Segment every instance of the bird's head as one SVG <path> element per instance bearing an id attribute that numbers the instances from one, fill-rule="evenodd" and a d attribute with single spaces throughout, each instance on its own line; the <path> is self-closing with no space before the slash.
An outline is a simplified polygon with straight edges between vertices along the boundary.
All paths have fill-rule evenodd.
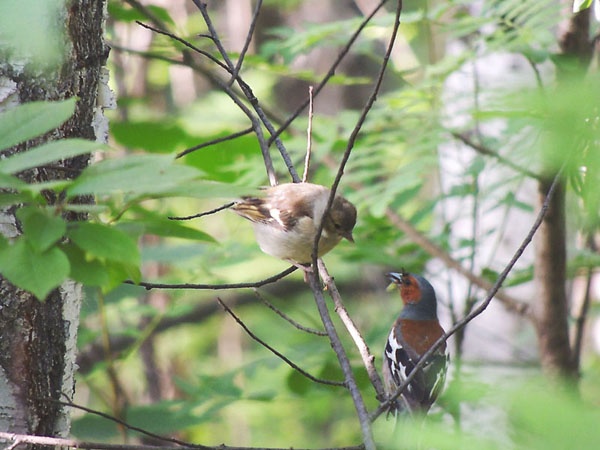
<path id="1" fill-rule="evenodd" d="M 324 226 L 330 231 L 352 242 L 354 242 L 352 231 L 356 223 L 357 217 L 357 211 L 353 204 L 341 196 L 336 196 L 333 201 L 330 211 L 325 220 Z"/>
<path id="2" fill-rule="evenodd" d="M 437 301 L 435 292 L 432 286 L 424 277 L 415 274 L 409 273 L 403 269 L 399 272 L 391 272 L 387 274 L 388 279 L 399 288 L 401 298 L 405 306 L 401 314 L 406 318 L 425 320 L 437 318 Z"/>

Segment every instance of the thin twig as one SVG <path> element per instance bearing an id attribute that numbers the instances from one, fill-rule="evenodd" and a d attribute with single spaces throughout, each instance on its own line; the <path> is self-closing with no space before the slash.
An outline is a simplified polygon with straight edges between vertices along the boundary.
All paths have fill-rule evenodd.
<path id="1" fill-rule="evenodd" d="M 439 259 L 448 267 L 456 271 L 472 283 L 487 291 L 493 287 L 492 283 L 468 270 L 460 262 L 455 259 L 445 250 L 417 230 L 414 226 L 404 219 L 391 209 L 387 208 L 385 212 L 386 216 L 394 226 L 403 231 L 408 237 L 413 242 L 432 256 Z M 530 305 L 515 298 L 503 291 L 499 291 L 496 296 L 508 310 L 515 312 L 526 317 L 530 317 Z"/>
<path id="2" fill-rule="evenodd" d="M 150 30 L 154 32 L 168 37 L 176 41 L 181 43 L 185 46 L 197 53 L 202 55 L 206 57 L 223 69 L 229 72 L 231 70 L 224 63 L 210 53 L 203 50 L 195 46 L 188 41 L 181 38 L 169 32 L 155 27 L 144 23 L 139 21 L 135 22 L 142 27 Z"/>
<path id="3" fill-rule="evenodd" d="M 347 355 L 333 323 L 320 287 L 317 270 L 315 269 L 306 277 L 313 293 L 322 322 L 328 334 L 331 345 L 336 355 L 344 376 L 346 384 L 352 398 L 358 417 L 361 429 L 364 445 L 366 450 L 374 450 L 376 449 L 369 420 L 369 416 L 363 399 L 357 384 Z M 312 267 L 316 267 L 315 263 Z"/>
<path id="4" fill-rule="evenodd" d="M 263 295 L 261 295 L 259 291 L 255 289 L 254 291 L 256 296 L 270 309 L 286 321 L 299 330 L 307 333 L 312 334 L 319 336 L 327 336 L 327 333 L 323 331 L 308 327 L 302 325 L 287 315 L 282 311 L 273 305 L 272 303 L 265 299 Z"/>
<path id="5" fill-rule="evenodd" d="M 316 97 L 327 84 L 329 82 L 330 78 L 334 76 L 338 67 L 349 52 L 363 30 L 388 0 L 381 0 L 372 12 L 364 19 L 343 48 L 339 52 L 338 56 L 331 66 L 326 74 L 314 90 L 314 97 Z M 274 133 L 272 133 L 268 143 L 270 145 L 281 135 L 302 112 L 309 104 L 310 99 L 308 97 L 279 127 Z"/>
<path id="6" fill-rule="evenodd" d="M 0 432 L 0 441 L 13 442 L 8 448 L 15 448 L 20 445 L 25 444 L 30 444 L 35 446 L 75 448 L 79 449 L 100 450 L 164 450 L 165 446 L 161 446 L 134 444 L 111 444 L 52 437 L 29 435 L 4 432 Z M 195 450 L 199 449 L 214 450 L 290 450 L 290 447 L 283 448 L 249 447 L 227 446 L 222 444 L 215 446 L 204 446 L 189 444 L 187 445 L 181 445 L 177 448 L 181 450 Z M 365 447 L 360 445 L 358 446 L 330 448 L 321 450 L 361 450 Z"/>
<path id="7" fill-rule="evenodd" d="M 312 375 L 297 365 L 284 355 L 275 349 L 252 332 L 248 327 L 219 297 L 216 298 L 218 302 L 225 310 L 244 330 L 251 338 L 270 351 L 299 373 L 312 381 L 317 383 L 331 386 L 346 387 L 346 383 L 318 378 Z"/>
<path id="8" fill-rule="evenodd" d="M 313 87 L 309 85 L 309 108 L 308 115 L 307 138 L 307 147 L 305 159 L 304 170 L 302 178 L 302 182 L 306 182 L 308 178 L 309 169 L 312 150 L 312 132 L 313 110 Z"/>
<path id="9" fill-rule="evenodd" d="M 277 183 L 276 176 L 272 160 L 269 151 L 269 147 L 266 142 L 260 121 L 240 99 L 229 84 L 205 70 L 201 72 L 227 94 L 241 111 L 248 117 L 259 142 L 270 183 L 272 185 Z M 159 33 L 167 36 L 181 43 L 190 49 L 204 55 L 228 73 L 233 75 L 234 67 L 226 52 L 222 55 L 226 63 L 220 61 L 208 52 L 198 48 L 187 41 L 161 29 L 140 23 L 140 25 Z M 182 51 L 183 61 L 181 64 L 185 65 L 195 70 L 200 70 L 193 60 L 189 51 L 184 49 Z M 211 33 L 210 38 L 220 50 L 222 46 L 216 33 Z M 165 28 L 164 23 L 157 19 L 153 22 L 161 28 Z M 201 10 L 206 8 L 206 4 L 201 4 L 195 0 L 193 1 Z M 266 117 L 262 111 L 261 121 Z M 238 75 L 235 79 L 240 79 Z M 210 24 L 209 29 L 213 26 Z M 246 93 L 243 94 L 247 97 Z"/>
<path id="10" fill-rule="evenodd" d="M 388 410 L 390 405 L 398 398 L 429 359 L 432 354 L 451 336 L 466 325 L 476 317 L 485 311 L 499 290 L 505 280 L 530 243 L 544 219 L 548 210 L 551 200 L 561 177 L 562 168 L 554 178 L 539 213 L 525 238 L 517 249 L 509 262 L 499 276 L 487 294 L 484 300 L 466 316 L 455 324 L 451 329 L 442 336 L 422 355 L 417 363 L 410 373 L 396 391 L 387 401 L 383 402 L 371 416 L 371 420 L 374 420 L 384 412 Z"/>
<path id="11" fill-rule="evenodd" d="M 584 333 L 586 321 L 588 317 L 590 307 L 592 299 L 592 294 L 591 290 L 592 284 L 592 280 L 594 276 L 594 270 L 592 267 L 588 267 L 585 274 L 585 290 L 583 298 L 575 314 L 575 321 L 573 335 L 574 335 L 572 348 L 574 365 L 579 371 L 580 367 L 580 360 Z M 593 235 L 590 234 L 587 238 L 587 247 L 595 253 L 597 250 Z"/>
<path id="12" fill-rule="evenodd" d="M 331 320 L 322 293 L 319 288 L 318 261 L 318 244 L 323 230 L 324 220 L 321 220 L 313 243 L 312 260 L 313 272 L 308 274 L 308 279 L 323 322 L 327 331 L 341 367 L 344 373 L 347 384 L 356 409 L 363 437 L 363 442 L 367 450 L 372 450 L 376 449 L 369 421 L 369 416 L 364 401 L 358 388 L 347 356 Z M 325 212 L 330 210 L 338 186 L 357 137 L 368 114 L 376 100 L 398 31 L 400 23 L 400 17 L 403 5 L 402 0 L 398 0 L 393 29 L 380 71 L 371 95 L 367 101 L 355 126 L 350 136 L 333 184 Z"/>
<path id="13" fill-rule="evenodd" d="M 148 290 L 155 289 L 184 289 L 207 290 L 222 290 L 246 288 L 257 288 L 277 281 L 297 270 L 297 267 L 293 266 L 271 277 L 256 282 L 234 283 L 216 285 L 208 284 L 194 284 L 190 283 L 176 284 L 152 283 L 146 282 L 141 282 L 137 283 L 128 279 L 124 283 L 143 287 Z"/>
<path id="14" fill-rule="evenodd" d="M 181 217 L 175 216 L 168 216 L 169 221 L 170 220 L 183 221 L 201 217 L 214 214 L 218 212 L 229 208 L 235 204 L 235 202 L 230 202 L 214 209 L 200 213 L 194 215 Z"/>
<path id="15" fill-rule="evenodd" d="M 106 413 L 74 403 L 69 399 L 66 401 L 51 399 L 47 399 L 48 402 L 60 404 L 60 405 L 74 408 L 103 418 L 113 422 L 127 429 L 161 441 L 172 443 L 188 448 L 201 449 L 210 449 L 213 447 L 208 447 L 203 445 L 190 443 L 174 438 L 162 436 L 151 432 L 139 427 L 132 425 L 125 421 Z M 101 447 L 87 447 L 90 448 L 103 448 Z M 126 447 L 114 447 L 117 448 L 128 448 Z"/>
<path id="16" fill-rule="evenodd" d="M 374 87 L 358 119 L 356 124 L 349 137 L 345 151 L 339 164 L 338 170 L 334 181 L 332 185 L 330 194 L 325 212 L 323 216 L 330 210 L 339 184 L 343 175 L 345 167 L 348 161 L 355 144 L 357 138 L 367 117 L 375 102 L 379 93 L 398 32 L 400 24 L 400 18 L 403 5 L 402 0 L 398 0 L 397 5 L 393 28 Z M 316 262 L 318 243 L 320 239 L 325 221 L 321 219 L 313 244 L 313 260 Z"/>
<path id="17" fill-rule="evenodd" d="M 137 10 L 154 23 L 157 24 L 163 24 L 162 20 L 152 12 L 152 10 L 145 5 L 136 0 L 123 0 L 125 4 L 129 4 L 133 8 Z"/>
<path id="18" fill-rule="evenodd" d="M 242 66 L 245 55 L 247 52 L 251 42 L 253 36 L 257 21 L 262 5 L 262 0 L 257 0 L 253 15 L 247 35 L 244 44 L 237 61 L 230 80 L 227 84 L 232 85 L 238 76 Z"/>
<path id="19" fill-rule="evenodd" d="M 188 154 L 203 148 L 216 144 L 227 141 L 232 140 L 250 133 L 254 130 L 251 126 L 245 129 L 235 133 L 233 133 L 223 137 L 214 139 L 195 146 L 187 149 L 177 154 L 175 158 L 180 158 Z"/>
<path id="20" fill-rule="evenodd" d="M 477 143 L 464 133 L 451 132 L 452 136 L 477 152 L 484 155 L 493 157 L 502 164 L 514 170 L 518 173 L 539 181 L 543 178 L 540 175 L 533 172 L 524 167 L 517 164 L 504 157 L 490 148 L 478 143 Z"/>
<path id="21" fill-rule="evenodd" d="M 381 379 L 374 365 L 375 358 L 371 353 L 369 348 L 353 320 L 350 316 L 343 303 L 341 296 L 333 279 L 322 262 L 322 260 L 319 260 L 319 272 L 324 282 L 327 287 L 327 291 L 334 302 L 336 312 L 345 326 L 359 351 L 371 382 L 376 392 L 376 397 L 379 401 L 383 401 L 386 397 Z"/>
<path id="22" fill-rule="evenodd" d="M 207 5 L 197 0 L 193 0 L 194 4 L 197 6 L 201 13 L 213 40 L 230 73 L 234 73 L 235 67 L 228 54 L 221 42 L 207 10 Z M 261 122 L 268 131 L 272 135 L 275 131 L 268 118 L 260 106 L 258 100 L 253 93 L 249 85 L 244 82 L 238 73 L 235 78 L 244 95 L 253 108 Z M 269 146 L 263 136 L 262 127 L 256 127 L 253 122 L 254 129 L 259 140 L 271 186 L 277 183 L 272 161 L 268 150 Z M 277 139 L 276 145 L 283 159 L 294 182 L 301 181 L 286 150 L 281 140 Z"/>

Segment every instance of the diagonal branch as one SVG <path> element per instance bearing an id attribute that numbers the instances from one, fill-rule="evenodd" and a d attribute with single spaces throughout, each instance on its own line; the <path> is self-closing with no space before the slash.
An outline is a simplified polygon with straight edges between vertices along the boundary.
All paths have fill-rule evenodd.
<path id="1" fill-rule="evenodd" d="M 324 220 L 321 220 L 313 243 L 312 260 L 313 272 L 308 274 L 308 280 L 323 322 L 344 374 L 346 382 L 355 406 L 360 424 L 366 450 L 372 450 L 376 448 L 373 438 L 367 410 L 353 374 L 350 363 L 332 322 L 322 293 L 319 287 L 318 258 L 318 244 L 323 230 Z M 332 187 L 325 213 L 330 210 L 338 186 L 343 175 L 345 166 L 349 158 L 358 135 L 377 97 L 393 47 L 398 32 L 403 4 L 402 0 L 398 0 L 393 30 L 389 42 L 380 71 L 371 95 L 367 101 L 350 136 Z M 321 265 L 325 268 L 321 260 Z M 377 385 L 376 389 L 381 388 Z"/>
<path id="2" fill-rule="evenodd" d="M 217 296 L 217 301 L 224 309 L 244 330 L 251 338 L 270 351 L 302 375 L 314 382 L 325 385 L 346 387 L 346 383 L 318 378 L 310 374 L 293 362 L 288 358 L 261 339 L 251 331 L 243 321 L 219 298 Z"/>
<path id="3" fill-rule="evenodd" d="M 353 320 L 348 313 L 343 303 L 341 296 L 333 279 L 328 272 L 324 264 L 319 259 L 319 272 L 327 288 L 327 290 L 334 303 L 336 312 L 342 321 L 359 351 L 371 382 L 376 392 L 376 398 L 380 401 L 385 400 L 385 393 L 381 379 L 374 365 L 375 358 L 371 353 L 369 348 Z"/>
<path id="4" fill-rule="evenodd" d="M 329 70 L 318 85 L 314 88 L 313 99 L 317 96 L 335 74 L 337 69 L 356 41 L 363 30 L 388 0 L 381 0 L 370 14 L 362 21 L 360 25 L 339 53 L 338 56 L 331 66 Z M 310 97 L 307 98 L 280 126 L 272 135 L 268 143 L 270 145 L 279 135 L 285 131 L 310 103 Z"/>
<path id="5" fill-rule="evenodd" d="M 339 184 L 343 175 L 345 167 L 353 149 L 359 133 L 365 121 L 377 98 L 396 39 L 400 24 L 400 17 L 402 10 L 402 0 L 398 0 L 394 22 L 394 26 L 390 38 L 382 63 L 380 70 L 371 94 L 366 103 L 353 130 L 350 135 L 341 161 L 339 165 L 335 179 L 332 185 L 330 194 L 325 212 L 323 216 L 330 210 Z M 313 244 L 313 259 L 316 263 L 317 246 L 323 230 L 324 222 L 325 221 L 321 220 Z M 376 8 L 370 17 L 374 16 L 378 8 Z M 315 263 L 312 267 L 316 267 Z"/>
<path id="6" fill-rule="evenodd" d="M 254 130 L 250 127 L 245 129 L 238 132 L 233 133 L 223 137 L 211 140 L 187 149 L 177 154 L 175 158 L 180 158 L 190 153 L 209 146 L 230 140 L 232 140 L 250 133 Z"/>
<path id="7" fill-rule="evenodd" d="M 168 216 L 169 220 L 179 221 L 183 221 L 190 220 L 201 217 L 214 214 L 221 211 L 229 208 L 235 204 L 235 202 L 230 202 L 225 204 L 211 210 L 198 213 L 193 215 L 180 217 L 178 216 Z"/>
<path id="8" fill-rule="evenodd" d="M 214 63 L 226 71 L 230 70 L 224 63 L 215 57 L 211 54 L 195 46 L 186 40 L 179 37 L 172 33 L 144 23 L 139 21 L 135 22 L 142 27 L 150 30 L 154 32 L 168 37 L 176 41 L 181 43 L 193 51 L 206 57 Z"/>
<path id="9" fill-rule="evenodd" d="M 466 134 L 457 132 L 451 132 L 452 136 L 477 152 L 483 155 L 490 156 L 494 158 L 504 165 L 519 173 L 536 180 L 540 180 L 543 178 L 538 174 L 534 173 L 526 168 L 519 165 L 504 157 L 497 152 L 484 145 L 477 143 Z"/>
<path id="10" fill-rule="evenodd" d="M 207 9 L 207 4 L 197 0 L 192 0 L 200 11 L 209 31 L 211 37 L 217 47 L 218 51 L 228 67 L 230 73 L 234 74 L 235 67 L 221 41 L 209 15 Z M 246 98 L 253 108 L 262 123 L 273 137 L 275 130 L 249 85 L 236 73 L 235 79 Z M 294 182 L 299 182 L 300 178 L 287 151 L 281 141 L 278 137 L 275 142 L 281 156 L 285 163 Z M 255 129 L 255 132 L 260 133 L 260 142 L 266 164 L 270 158 L 268 148 L 269 146 L 262 136 L 262 129 Z M 270 178 L 271 184 L 276 184 L 276 180 L 271 176 L 274 172 L 271 161 L 267 167 Z"/>
<path id="11" fill-rule="evenodd" d="M 262 301 L 262 303 L 298 330 L 303 331 L 307 333 L 312 334 L 319 336 L 327 336 L 326 332 L 304 326 L 299 323 L 290 317 L 267 300 L 264 297 L 256 288 L 254 292 L 257 297 Z"/>
<path id="12" fill-rule="evenodd" d="M 492 283 L 468 270 L 460 262 L 455 259 L 445 250 L 429 239 L 395 212 L 388 207 L 385 212 L 386 216 L 394 226 L 403 231 L 411 241 L 415 243 L 432 256 L 439 259 L 448 267 L 456 271 L 475 285 L 483 289 L 489 290 L 493 287 Z M 496 296 L 503 304 L 508 309 L 526 317 L 530 318 L 530 305 L 515 298 L 503 291 L 498 291 Z"/>
<path id="13" fill-rule="evenodd" d="M 244 44 L 237 61 L 232 73 L 232 76 L 228 84 L 231 85 L 235 80 L 238 76 L 240 70 L 243 63 L 244 58 L 247 52 L 251 42 L 253 36 L 257 21 L 262 6 L 263 0 L 258 0 L 256 3 L 255 8 L 249 29 Z"/>
<path id="14" fill-rule="evenodd" d="M 228 83 L 206 70 L 201 70 L 197 64 L 195 63 L 189 50 L 183 49 L 182 54 L 183 60 L 180 64 L 186 65 L 194 70 L 201 71 L 213 83 L 229 96 L 236 105 L 248 118 L 257 137 L 269 179 L 270 184 L 273 185 L 277 183 L 274 167 L 264 135 L 260 120 L 267 120 L 266 115 L 261 109 L 259 115 L 260 121 L 244 103 Z M 220 61 L 212 55 L 202 50 L 185 40 L 180 38 L 175 35 L 164 30 L 166 27 L 164 23 L 154 16 L 150 16 L 152 21 L 158 28 L 145 25 L 140 23 L 140 25 L 171 38 L 181 43 L 193 51 L 205 56 L 224 70 L 230 74 L 234 73 L 235 68 L 226 52 L 221 55 L 226 63 Z M 220 51 L 224 50 L 213 27 L 206 13 L 207 24 L 214 32 L 209 36 Z M 202 10 L 206 11 L 206 5 L 194 0 L 194 3 Z M 246 92 L 243 93 L 253 105 L 252 100 L 248 97 Z M 239 75 L 235 78 L 240 81 Z"/>
<path id="15" fill-rule="evenodd" d="M 356 409 L 363 437 L 363 441 L 366 450 L 376 450 L 369 421 L 369 416 L 363 399 L 357 384 L 347 355 L 333 323 L 320 287 L 317 270 L 313 270 L 307 278 L 309 284 L 314 296 L 316 304 L 324 326 L 328 334 L 331 345 L 337 357 L 341 368 L 344 374 L 346 385 L 350 393 Z"/>

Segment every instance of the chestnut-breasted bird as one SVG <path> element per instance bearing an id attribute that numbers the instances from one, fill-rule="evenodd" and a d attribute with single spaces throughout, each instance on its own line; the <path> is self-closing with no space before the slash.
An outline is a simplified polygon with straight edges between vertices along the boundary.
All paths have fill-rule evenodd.
<path id="1" fill-rule="evenodd" d="M 241 216 L 253 222 L 256 239 L 260 247 L 265 253 L 296 264 L 310 263 L 313 246 L 320 220 L 324 220 L 323 228 L 318 247 L 318 256 L 322 256 L 338 244 L 343 237 L 353 242 L 352 230 L 356 222 L 357 213 L 354 205 L 340 195 L 336 195 L 329 211 L 324 215 L 330 194 L 330 190 L 323 186 L 310 183 L 287 183 L 264 188 L 265 195 L 260 197 L 246 196 L 234 204 L 231 209 Z"/>
<path id="2" fill-rule="evenodd" d="M 422 356 L 444 333 L 437 316 L 437 301 L 434 289 L 424 277 L 402 271 L 402 273 L 388 273 L 387 276 L 391 282 L 397 286 L 404 305 L 389 334 L 384 353 L 383 364 L 383 375 L 386 392 L 389 396 L 393 395 L 413 369 Z M 429 358 L 391 408 L 389 412 L 427 413 L 444 387 L 448 358 L 444 342 Z"/>

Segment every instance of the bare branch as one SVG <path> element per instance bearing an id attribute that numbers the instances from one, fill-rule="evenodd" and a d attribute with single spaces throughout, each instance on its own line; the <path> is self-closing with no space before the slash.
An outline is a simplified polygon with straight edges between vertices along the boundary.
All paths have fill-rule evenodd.
<path id="1" fill-rule="evenodd" d="M 313 293 L 317 307 L 326 331 L 327 331 L 331 345 L 337 357 L 345 378 L 346 386 L 351 394 L 358 417 L 366 450 L 376 450 L 369 421 L 369 416 L 363 399 L 355 379 L 349 360 L 333 323 L 320 287 L 317 270 L 315 269 L 311 272 L 307 273 L 307 280 Z M 315 263 L 313 267 L 318 267 Z"/>
<path id="2" fill-rule="evenodd" d="M 162 436 L 151 432 L 139 427 L 132 425 L 125 421 L 106 413 L 80 405 L 76 404 L 69 400 L 63 401 L 52 399 L 45 399 L 51 403 L 57 403 L 63 406 L 66 406 L 81 410 L 86 412 L 103 418 L 113 422 L 131 431 L 137 432 L 149 437 L 162 441 L 176 444 L 185 447 L 183 448 L 204 449 L 212 449 L 212 447 L 208 447 L 203 445 L 190 443 L 173 438 Z M 81 448 L 106 448 L 104 447 L 95 447 L 78 447 Z M 139 446 L 135 448 L 147 448 L 147 446 Z M 128 449 L 125 445 L 124 447 L 115 447 L 118 448 Z"/>
<path id="3" fill-rule="evenodd" d="M 337 69 L 356 41 L 363 30 L 376 14 L 388 0 L 381 0 L 372 12 L 362 22 L 346 44 L 341 50 L 336 60 L 334 61 L 329 70 L 314 90 L 314 97 L 316 97 L 326 85 L 329 82 L 330 78 L 334 76 Z M 268 142 L 269 146 L 279 135 L 288 128 L 291 124 L 302 112 L 309 104 L 311 98 L 307 98 L 272 135 Z"/>
<path id="4" fill-rule="evenodd" d="M 186 155 L 195 151 L 212 145 L 230 140 L 232 140 L 250 133 L 254 130 L 250 127 L 235 133 L 226 136 L 208 141 L 193 147 L 187 149 L 177 154 L 176 158 L 180 158 Z"/>
<path id="5" fill-rule="evenodd" d="M 347 383 L 317 378 L 307 372 L 271 346 L 254 334 L 245 324 L 221 299 L 217 297 L 218 302 L 225 310 L 246 332 L 251 338 L 270 351 L 291 367 L 310 380 L 320 384 L 345 387 Z"/>
<path id="6" fill-rule="evenodd" d="M 345 167 L 352 151 L 359 133 L 369 113 L 375 102 L 381 86 L 393 48 L 397 35 L 400 24 L 400 17 L 402 10 L 402 0 L 398 0 L 393 28 L 377 79 L 371 94 L 364 107 L 354 128 L 351 133 L 343 155 L 334 181 L 331 187 L 331 191 L 325 213 L 330 210 L 339 184 L 343 175 Z M 325 221 L 321 220 L 313 244 L 313 261 L 316 262 L 317 249 Z M 377 8 L 370 17 L 376 13 Z M 317 267 L 314 263 L 312 267 Z"/>
<path id="7" fill-rule="evenodd" d="M 137 283 L 127 279 L 124 283 L 143 287 L 148 290 L 155 289 L 185 289 L 208 290 L 221 290 L 247 288 L 257 288 L 277 281 L 297 270 L 297 267 L 292 266 L 282 272 L 266 279 L 255 282 L 237 283 L 233 283 L 217 285 L 205 284 L 194 284 L 190 283 L 178 284 L 169 284 L 157 283 L 141 282 Z"/>
<path id="8" fill-rule="evenodd" d="M 372 413 L 371 418 L 373 421 L 384 412 L 388 410 L 390 405 L 400 396 L 430 357 L 448 338 L 464 327 L 476 317 L 486 310 L 489 305 L 498 292 L 503 283 L 532 240 L 543 221 L 546 215 L 553 196 L 557 187 L 560 183 L 560 179 L 562 172 L 562 168 L 554 178 L 539 213 L 529 231 L 511 259 L 488 292 L 484 300 L 466 316 L 455 324 L 451 329 L 442 336 L 431 346 L 429 350 L 422 355 L 417 363 L 405 380 L 391 397 L 379 406 L 377 410 Z"/>
<path id="9" fill-rule="evenodd" d="M 319 272 L 325 283 L 328 292 L 334 303 L 336 312 L 342 321 L 359 351 L 371 382 L 376 392 L 376 398 L 380 401 L 385 400 L 385 393 L 381 379 L 374 365 L 375 358 L 371 353 L 369 348 L 357 327 L 344 306 L 341 296 L 333 279 L 328 272 L 324 264 L 319 259 Z"/>
<path id="10" fill-rule="evenodd" d="M 246 38 L 244 45 L 241 51 L 234 69 L 230 80 L 228 84 L 231 85 L 235 80 L 238 76 L 240 70 L 246 53 L 247 53 L 249 47 L 253 36 L 256 24 L 262 5 L 263 1 L 261 0 L 257 0 L 255 8 L 251 22 Z"/>
<path id="11" fill-rule="evenodd" d="M 319 286 L 318 263 L 318 245 L 325 221 L 321 220 L 313 244 L 312 261 L 313 273 L 308 273 L 307 277 L 323 322 L 345 377 L 347 385 L 353 400 L 360 424 L 366 450 L 372 450 L 376 448 L 373 438 L 367 410 L 355 380 L 350 363 L 332 322 Z M 400 17 L 403 5 L 402 0 L 398 0 L 393 29 L 377 80 L 371 95 L 367 101 L 350 136 L 333 184 L 325 212 L 330 210 L 338 186 L 357 137 L 368 114 L 376 100 L 398 31 L 400 23 Z M 321 261 L 323 268 L 325 267 Z"/>
<path id="12" fill-rule="evenodd" d="M 168 219 L 171 220 L 183 221 L 201 217 L 214 214 L 218 212 L 229 208 L 235 204 L 235 202 L 230 202 L 228 203 L 223 205 L 217 208 L 190 216 L 179 217 L 175 216 L 169 216 Z"/>
<path id="13" fill-rule="evenodd" d="M 464 143 L 466 145 L 482 155 L 490 156 L 498 160 L 502 164 L 514 170 L 518 173 L 525 175 L 533 179 L 539 180 L 543 179 L 540 175 L 533 172 L 524 167 L 520 166 L 517 164 L 504 157 L 495 151 L 481 144 L 474 142 L 466 133 L 451 132 L 452 136 Z"/>
<path id="14" fill-rule="evenodd" d="M 408 237 L 412 241 L 432 256 L 441 260 L 448 267 L 456 271 L 472 283 L 485 290 L 489 290 L 494 286 L 490 282 L 483 278 L 478 276 L 464 267 L 460 262 L 455 259 L 445 250 L 429 239 L 396 213 L 388 207 L 385 213 L 387 218 L 398 228 L 402 230 Z M 530 318 L 530 305 L 515 298 L 503 291 L 499 291 L 496 296 L 504 305 L 508 309 L 519 314 Z"/>
<path id="15" fill-rule="evenodd" d="M 160 450 L 166 448 L 163 446 L 124 444 L 108 444 L 104 443 L 80 441 L 72 439 L 19 434 L 4 432 L 0 432 L 0 441 L 11 442 L 14 444 L 6 448 L 15 448 L 23 444 L 30 444 L 36 446 L 46 446 L 71 448 L 95 450 Z M 241 447 L 221 445 L 211 447 L 191 444 L 181 444 L 177 448 L 181 450 L 195 450 L 199 449 L 212 450 L 290 450 L 289 448 Z M 358 446 L 330 448 L 321 450 L 361 450 L 365 447 L 360 445 Z"/>
<path id="16" fill-rule="evenodd" d="M 255 289 L 254 291 L 256 296 L 270 309 L 293 326 L 299 330 L 312 334 L 319 336 L 327 336 L 326 332 L 304 326 L 299 323 L 287 315 L 282 311 L 276 307 L 262 296 L 259 291 Z"/>
<path id="17" fill-rule="evenodd" d="M 222 62 L 211 54 L 195 46 L 189 42 L 169 32 L 143 23 L 144 22 L 136 21 L 137 24 L 158 34 L 166 36 L 176 41 L 181 43 L 193 51 L 206 57 L 223 69 L 229 72 L 230 71 L 229 67 Z"/>
<path id="18" fill-rule="evenodd" d="M 217 86 L 224 91 L 249 119 L 252 123 L 252 127 L 258 139 L 270 184 L 273 185 L 277 182 L 272 160 L 269 151 L 269 147 L 266 142 L 260 122 L 256 117 L 227 83 L 218 77 L 205 70 L 201 70 L 194 62 L 188 50 L 182 50 L 183 64 L 195 70 L 201 71 L 206 76 Z M 189 42 L 163 30 L 166 25 L 156 17 L 153 21 L 157 26 L 163 29 L 153 27 L 140 23 L 140 25 L 159 33 L 167 36 L 183 44 L 188 48 L 205 56 L 227 72 L 232 75 L 235 69 L 231 61 L 226 53 L 222 54 L 225 63 L 220 61 L 212 55 L 198 48 Z M 219 49 L 223 49 L 216 32 L 208 36 L 215 44 Z M 261 109 L 259 116 L 262 120 L 266 120 L 266 116 Z M 249 99 L 251 104 L 256 108 L 252 101 L 243 90 L 245 96 Z M 206 5 L 202 3 L 203 9 L 205 10 Z M 206 14 L 205 19 L 211 20 Z M 236 79 L 240 80 L 238 75 Z M 212 24 L 209 27 L 211 30 Z"/>
<path id="19" fill-rule="evenodd" d="M 207 10 L 207 5 L 197 0 L 193 0 L 194 4 L 198 7 L 209 30 L 210 34 L 231 74 L 235 71 L 235 67 L 228 54 L 221 42 Z M 273 127 L 249 85 L 245 83 L 237 72 L 235 78 L 244 95 L 253 108 L 265 128 L 273 135 L 275 131 Z M 263 138 L 262 128 L 253 127 L 259 139 L 271 185 L 276 184 L 275 174 L 271 158 L 268 149 L 269 145 Z M 280 139 L 276 139 L 275 142 L 282 158 L 283 159 L 294 182 L 301 181 L 295 169 L 288 153 Z"/>
<path id="20" fill-rule="evenodd" d="M 307 138 L 307 147 L 305 159 L 304 170 L 302 178 L 302 182 L 306 182 L 308 178 L 309 169 L 312 150 L 312 132 L 313 110 L 313 87 L 309 85 L 309 110 L 308 115 Z"/>

